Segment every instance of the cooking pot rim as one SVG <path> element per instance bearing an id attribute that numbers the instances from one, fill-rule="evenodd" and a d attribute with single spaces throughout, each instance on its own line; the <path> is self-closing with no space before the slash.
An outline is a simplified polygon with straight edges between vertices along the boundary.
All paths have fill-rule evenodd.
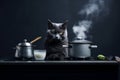
<path id="1" fill-rule="evenodd" d="M 78 42 L 69 42 L 69 44 L 92 44 L 92 41 L 91 43 L 89 42 L 84 43 Z"/>
<path id="2" fill-rule="evenodd" d="M 92 42 L 69 42 L 69 44 L 92 44 Z"/>
<path id="3" fill-rule="evenodd" d="M 88 40 L 74 40 L 69 42 L 71 44 L 92 44 L 92 42 Z"/>

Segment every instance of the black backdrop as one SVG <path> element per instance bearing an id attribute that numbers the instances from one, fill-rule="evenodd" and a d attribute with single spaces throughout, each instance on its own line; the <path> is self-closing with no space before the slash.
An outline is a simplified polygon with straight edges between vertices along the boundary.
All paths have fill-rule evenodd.
<path id="1" fill-rule="evenodd" d="M 27 38 L 29 42 L 30 41 L 35 38 L 39 36 L 42 36 L 42 39 L 33 44 L 38 46 L 35 48 L 37 49 L 44 49 L 44 42 L 46 34 L 47 24 L 47 20 L 50 19 L 54 22 L 64 22 L 65 20 L 69 20 L 68 26 L 69 40 L 72 40 L 74 36 L 73 32 L 72 31 L 72 27 L 74 24 L 78 19 L 77 13 L 80 8 L 85 4 L 87 0 L 1 0 L 0 3 L 0 44 L 1 42 L 0 51 L 0 57 L 3 58 L 10 58 L 14 56 L 15 50 L 16 49 L 13 49 L 18 43 L 23 41 L 23 39 Z M 96 50 L 93 55 L 101 54 L 105 54 L 107 56 L 116 56 L 114 55 L 120 56 L 120 46 L 119 48 L 120 42 L 120 24 L 119 19 L 120 17 L 119 2 L 120 4 L 119 0 L 112 0 L 112 4 L 111 2 L 109 9 L 110 8 L 109 14 L 103 18 L 100 18 L 100 20 L 95 22 L 96 23 L 92 26 L 91 33 L 91 34 L 93 37 L 92 41 L 99 46 Z"/>

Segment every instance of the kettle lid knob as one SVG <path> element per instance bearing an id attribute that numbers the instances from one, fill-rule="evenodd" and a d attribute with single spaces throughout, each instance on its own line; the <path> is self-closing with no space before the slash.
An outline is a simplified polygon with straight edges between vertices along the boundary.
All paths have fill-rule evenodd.
<path id="1" fill-rule="evenodd" d="M 27 42 L 27 39 L 24 39 L 24 42 Z"/>
<path id="2" fill-rule="evenodd" d="M 27 39 L 24 39 L 24 42 L 18 44 L 18 46 L 31 46 L 31 45 L 28 41 L 27 43 Z"/>

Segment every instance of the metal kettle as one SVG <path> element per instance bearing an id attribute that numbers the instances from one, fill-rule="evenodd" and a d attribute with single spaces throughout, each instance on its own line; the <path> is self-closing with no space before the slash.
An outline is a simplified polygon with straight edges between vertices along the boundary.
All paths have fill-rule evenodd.
<path id="1" fill-rule="evenodd" d="M 31 43 L 27 42 L 27 39 L 24 39 L 24 42 L 20 43 L 18 43 L 17 47 L 16 45 L 15 58 L 22 60 L 29 60 L 34 59 L 33 47 Z"/>

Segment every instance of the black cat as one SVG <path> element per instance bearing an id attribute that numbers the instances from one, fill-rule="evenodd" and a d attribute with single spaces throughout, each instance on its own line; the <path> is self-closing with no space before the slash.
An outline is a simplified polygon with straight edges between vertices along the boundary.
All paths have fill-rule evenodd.
<path id="1" fill-rule="evenodd" d="M 65 23 L 54 23 L 49 20 L 48 21 L 48 25 L 47 34 L 47 38 L 45 42 L 45 46 L 47 54 L 46 55 L 46 60 L 64 60 L 64 58 L 68 56 L 68 51 L 66 47 L 63 47 L 68 45 L 68 41 L 67 28 L 67 23 L 68 21 L 63 22 Z"/>

